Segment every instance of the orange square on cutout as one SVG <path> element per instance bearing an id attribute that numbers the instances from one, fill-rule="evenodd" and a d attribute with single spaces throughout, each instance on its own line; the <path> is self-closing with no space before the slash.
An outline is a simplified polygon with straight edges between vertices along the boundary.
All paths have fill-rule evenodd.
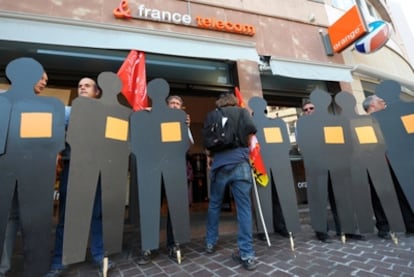
<path id="1" fill-rule="evenodd" d="M 266 143 L 282 143 L 283 141 L 283 140 L 280 128 L 278 127 L 273 127 L 271 128 L 265 128 L 263 129 L 264 133 L 264 136 Z"/>
<path id="2" fill-rule="evenodd" d="M 164 142 L 178 142 L 182 140 L 181 128 L 180 127 L 180 122 L 169 122 L 167 123 L 161 123 L 161 141 Z"/>
<path id="3" fill-rule="evenodd" d="M 324 127 L 324 133 L 325 143 L 328 144 L 344 144 L 344 137 L 343 128 L 340 126 L 335 126 L 333 127 Z"/>
<path id="4" fill-rule="evenodd" d="M 53 113 L 41 113 L 35 112 L 33 113 L 21 113 L 20 134 L 20 138 L 52 138 L 52 125 Z"/>
<path id="5" fill-rule="evenodd" d="M 377 138 L 374 130 L 372 126 L 363 126 L 361 127 L 356 127 L 355 130 L 358 140 L 360 144 L 374 144 L 378 143 L 378 139 Z"/>
<path id="6" fill-rule="evenodd" d="M 402 116 L 401 119 L 405 128 L 407 133 L 409 134 L 414 133 L 414 114 L 409 114 L 411 115 Z"/>
<path id="7" fill-rule="evenodd" d="M 127 141 L 128 135 L 128 121 L 121 119 L 113 117 L 108 116 L 106 120 L 105 134 L 105 138 L 106 138 L 123 141 Z"/>

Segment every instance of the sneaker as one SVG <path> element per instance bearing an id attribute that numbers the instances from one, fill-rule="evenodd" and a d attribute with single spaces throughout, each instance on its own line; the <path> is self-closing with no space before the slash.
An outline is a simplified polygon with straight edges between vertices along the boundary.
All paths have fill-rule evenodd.
<path id="1" fill-rule="evenodd" d="M 277 233 L 283 237 L 286 238 L 290 238 L 290 236 L 289 232 L 285 229 L 281 229 L 279 230 L 275 230 L 275 233 Z"/>
<path id="2" fill-rule="evenodd" d="M 358 234 L 345 234 L 346 238 L 349 239 L 364 241 L 366 240 L 365 236 Z"/>
<path id="3" fill-rule="evenodd" d="M 389 232 L 387 231 L 379 231 L 378 233 L 378 237 L 382 239 L 391 240 L 391 236 Z"/>
<path id="4" fill-rule="evenodd" d="M 151 263 L 152 259 L 152 254 L 150 250 L 145 250 L 147 251 L 144 251 L 140 257 L 139 256 L 137 262 L 138 264 L 139 265 L 145 265 Z"/>
<path id="5" fill-rule="evenodd" d="M 315 232 L 317 239 L 324 243 L 332 243 L 332 241 L 328 234 L 323 232 Z"/>
<path id="6" fill-rule="evenodd" d="M 174 247 L 169 247 L 168 252 L 168 257 L 176 261 L 180 264 L 183 259 L 184 261 L 184 255 L 183 257 L 182 251 L 181 251 L 179 246 L 172 246 Z M 180 251 L 180 257 L 178 260 L 177 251 Z"/>
<path id="7" fill-rule="evenodd" d="M 108 271 L 115 268 L 116 266 L 116 264 L 112 261 L 108 259 L 107 269 Z M 103 260 L 99 261 L 95 261 L 95 264 L 98 268 L 101 273 L 103 269 Z"/>
<path id="8" fill-rule="evenodd" d="M 205 252 L 208 254 L 212 254 L 215 253 L 215 249 L 214 245 L 210 244 L 207 244 L 205 248 Z"/>
<path id="9" fill-rule="evenodd" d="M 232 254 L 232 259 L 236 262 L 240 263 L 243 267 L 245 269 L 250 271 L 255 270 L 257 266 L 256 267 L 256 262 L 254 258 L 254 257 L 249 258 L 245 260 L 242 259 L 239 253 L 240 252 L 235 252 L 233 253 Z"/>
<path id="10" fill-rule="evenodd" d="M 262 241 L 267 241 L 266 235 L 263 233 L 258 233 L 257 236 L 258 239 Z"/>
<path id="11" fill-rule="evenodd" d="M 53 269 L 51 270 L 45 275 L 42 277 L 57 277 L 61 276 L 64 272 L 65 268 L 60 268 L 62 269 Z"/>

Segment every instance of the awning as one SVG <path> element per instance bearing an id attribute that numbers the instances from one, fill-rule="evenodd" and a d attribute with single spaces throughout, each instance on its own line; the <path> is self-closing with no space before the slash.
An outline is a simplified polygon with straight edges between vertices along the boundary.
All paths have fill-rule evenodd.
<path id="1" fill-rule="evenodd" d="M 259 62 L 260 60 L 253 42 L 199 36 L 190 34 L 147 29 L 122 25 L 108 24 L 43 16 L 13 13 L 0 11 L 0 39 L 6 40 L 60 45 L 106 49 L 115 49 L 124 50 L 137 49 L 145 52 L 188 57 L 228 60 L 250 60 Z"/>
<path id="2" fill-rule="evenodd" d="M 380 80 L 380 81 L 385 80 L 393 80 L 399 83 L 400 83 L 401 86 L 406 88 L 411 91 L 414 92 L 414 81 L 413 81 L 409 79 L 402 78 L 396 75 L 391 74 L 363 64 L 358 64 L 353 67 L 352 72 L 354 74 L 358 74 L 363 75 Z"/>
<path id="3" fill-rule="evenodd" d="M 351 72 L 352 67 L 344 65 L 337 64 L 319 63 L 301 60 L 292 60 L 288 59 L 276 58 L 272 57 L 270 61 L 270 65 L 273 75 L 278 75 L 286 77 L 302 79 L 345 82 L 352 82 L 353 78 Z"/>

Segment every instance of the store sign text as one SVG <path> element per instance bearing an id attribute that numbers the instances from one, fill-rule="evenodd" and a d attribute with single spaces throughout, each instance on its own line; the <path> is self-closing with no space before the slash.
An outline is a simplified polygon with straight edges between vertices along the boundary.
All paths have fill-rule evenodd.
<path id="1" fill-rule="evenodd" d="M 244 35 L 252 36 L 255 34 L 255 30 L 254 26 L 246 24 L 237 23 L 229 21 L 219 20 L 215 18 L 196 16 L 194 21 L 190 14 L 182 14 L 177 12 L 173 12 L 148 8 L 142 4 L 138 6 L 137 12 L 136 16 L 131 15 L 131 11 L 128 6 L 127 0 L 122 0 L 118 7 L 114 9 L 113 13 L 116 18 L 123 19 L 130 19 L 149 20 L 181 25 L 194 26 L 200 28 Z"/>

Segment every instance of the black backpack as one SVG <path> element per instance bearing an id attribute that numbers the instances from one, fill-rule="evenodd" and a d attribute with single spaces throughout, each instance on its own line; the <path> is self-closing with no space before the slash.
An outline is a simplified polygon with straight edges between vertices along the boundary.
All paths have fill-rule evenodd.
<path id="1" fill-rule="evenodd" d="M 217 109 L 209 113 L 203 127 L 202 132 L 204 147 L 213 153 L 235 148 L 240 147 L 240 141 L 237 132 L 239 120 L 240 115 L 235 119 L 231 116 L 224 113 L 222 109 L 218 108 Z"/>

